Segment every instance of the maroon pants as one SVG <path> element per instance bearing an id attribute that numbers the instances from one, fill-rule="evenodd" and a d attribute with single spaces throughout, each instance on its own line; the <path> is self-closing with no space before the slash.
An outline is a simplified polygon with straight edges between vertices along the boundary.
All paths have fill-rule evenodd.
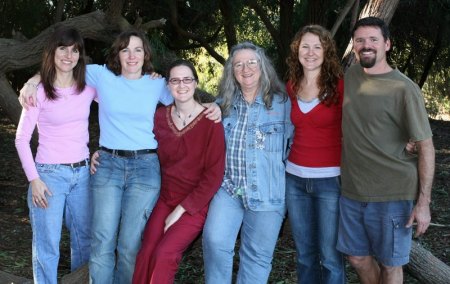
<path id="1" fill-rule="evenodd" d="M 146 284 L 151 283 L 156 284 L 173 283 L 183 253 L 201 232 L 205 222 L 208 206 L 207 206 L 194 215 L 185 212 L 177 222 L 174 223 L 164 234 L 165 220 L 175 207 L 169 206 L 162 201 L 158 200 L 148 221 L 145 230 L 141 248 L 137 255 L 135 269 L 133 277 L 133 284 Z"/>

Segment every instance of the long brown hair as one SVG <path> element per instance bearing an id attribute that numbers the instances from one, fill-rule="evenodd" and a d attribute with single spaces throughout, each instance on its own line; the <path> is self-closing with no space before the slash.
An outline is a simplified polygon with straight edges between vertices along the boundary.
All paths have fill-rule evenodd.
<path id="1" fill-rule="evenodd" d="M 73 68 L 73 75 L 77 88 L 77 92 L 79 93 L 83 91 L 86 85 L 85 79 L 86 67 L 84 42 L 83 39 L 77 30 L 73 28 L 61 27 L 54 31 L 48 41 L 43 53 L 43 58 L 40 72 L 42 85 L 43 85 L 46 95 L 49 100 L 55 100 L 58 98 L 54 84 L 56 77 L 55 54 L 57 48 L 61 46 L 68 46 L 75 45 L 75 47 L 79 53 L 79 57 L 77 65 Z"/>
<path id="2" fill-rule="evenodd" d="M 317 82 L 319 89 L 319 100 L 326 105 L 337 104 L 339 101 L 339 95 L 337 89 L 338 81 L 344 75 L 337 54 L 335 43 L 329 31 L 319 25 L 308 25 L 298 31 L 290 45 L 290 53 L 286 61 L 289 69 L 287 79 L 291 82 L 294 92 L 297 93 L 300 87 L 300 83 L 304 76 L 303 69 L 299 61 L 299 48 L 302 38 L 307 32 L 318 36 L 323 48 L 323 62 Z"/>
<path id="3" fill-rule="evenodd" d="M 116 75 L 121 75 L 122 67 L 120 63 L 119 52 L 125 48 L 129 45 L 130 39 L 133 36 L 140 38 L 142 40 L 144 52 L 144 62 L 142 68 L 142 75 L 152 73 L 153 71 L 153 66 L 151 62 L 152 54 L 151 50 L 150 45 L 146 37 L 142 32 L 135 30 L 129 30 L 121 33 L 116 39 L 111 47 L 106 60 L 106 64 L 108 69 Z"/>

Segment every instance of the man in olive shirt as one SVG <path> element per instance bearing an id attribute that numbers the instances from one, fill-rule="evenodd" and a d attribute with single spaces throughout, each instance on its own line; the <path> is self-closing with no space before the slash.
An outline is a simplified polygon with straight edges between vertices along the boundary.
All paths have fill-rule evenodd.
<path id="1" fill-rule="evenodd" d="M 417 223 L 416 236 L 423 234 L 428 228 L 430 221 L 430 203 L 432 182 L 434 173 L 434 150 L 431 131 L 421 92 L 417 85 L 403 74 L 389 65 L 385 56 L 391 47 L 388 28 L 382 19 L 369 17 L 359 20 L 355 25 L 352 35 L 355 53 L 360 63 L 349 68 L 345 75 L 345 81 L 343 111 L 343 148 L 341 169 L 342 185 L 342 196 L 340 202 L 340 222 L 337 248 L 348 256 L 349 261 L 356 270 L 362 283 L 402 283 L 403 279 L 402 265 L 408 263 L 411 244 L 413 222 Z M 404 146 L 409 141 L 415 141 L 417 148 L 417 155 L 408 154 Z"/>

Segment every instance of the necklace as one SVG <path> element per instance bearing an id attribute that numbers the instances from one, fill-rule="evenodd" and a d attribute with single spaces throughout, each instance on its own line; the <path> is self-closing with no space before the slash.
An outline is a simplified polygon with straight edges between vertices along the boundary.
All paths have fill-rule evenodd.
<path id="1" fill-rule="evenodd" d="M 179 118 L 181 122 L 182 120 L 183 127 L 185 127 L 187 122 L 192 116 L 193 115 L 196 108 L 196 104 L 194 107 L 192 111 L 189 115 L 185 116 L 184 120 L 183 118 L 182 118 L 180 113 L 177 108 L 176 105 L 174 105 L 175 109 L 175 113 L 178 118 Z"/>

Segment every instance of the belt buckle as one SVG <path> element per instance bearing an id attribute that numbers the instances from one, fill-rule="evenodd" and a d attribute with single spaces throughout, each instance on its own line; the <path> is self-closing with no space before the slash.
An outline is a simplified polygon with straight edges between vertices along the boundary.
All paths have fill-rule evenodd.
<path id="1" fill-rule="evenodd" d="M 72 169 L 76 168 L 81 165 L 81 162 L 77 162 L 75 163 L 71 163 L 70 166 Z"/>

